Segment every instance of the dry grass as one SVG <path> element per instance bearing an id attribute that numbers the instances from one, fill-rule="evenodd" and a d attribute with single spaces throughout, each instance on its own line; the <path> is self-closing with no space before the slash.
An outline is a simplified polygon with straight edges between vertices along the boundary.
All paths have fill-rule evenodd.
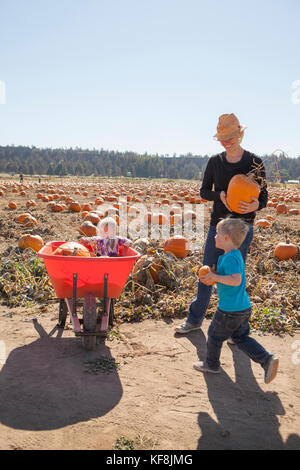
<path id="1" fill-rule="evenodd" d="M 46 193 L 46 185 L 39 186 L 34 179 L 32 186 L 26 190 L 27 194 L 25 198 L 18 193 L 12 193 L 10 186 L 6 190 L 4 196 L 0 197 L 0 301 L 9 307 L 46 304 L 57 300 L 43 263 L 31 249 L 21 250 L 17 249 L 17 241 L 24 232 L 41 235 L 45 242 L 56 240 L 77 240 L 80 235 L 76 228 L 81 220 L 80 214 L 73 214 L 67 211 L 52 213 L 47 210 L 47 204 L 35 198 L 38 191 Z M 247 287 L 253 306 L 252 327 L 263 332 L 268 331 L 279 334 L 293 331 L 299 327 L 300 313 L 300 263 L 298 259 L 280 262 L 273 257 L 273 250 L 277 243 L 288 238 L 299 245 L 300 235 L 300 217 L 283 214 L 275 217 L 275 221 L 270 230 L 255 226 L 255 235 L 247 261 Z M 193 252 L 184 259 L 177 259 L 171 254 L 165 253 L 162 248 L 163 240 L 156 242 L 149 240 L 149 246 L 140 246 L 139 250 L 144 254 L 151 255 L 135 277 L 129 277 L 122 294 L 115 306 L 116 322 L 140 321 L 146 318 L 183 318 L 187 313 L 189 305 L 195 296 L 197 288 L 197 270 L 201 263 L 203 249 Z M 194 195 L 199 189 L 199 182 L 176 182 L 166 181 L 153 181 L 154 194 L 142 196 L 144 203 L 149 205 L 159 199 L 158 194 L 166 191 L 173 187 L 175 195 L 179 187 Z M 135 186 L 137 195 L 140 187 L 146 182 L 131 180 L 127 182 L 109 179 L 100 184 L 100 189 L 91 183 L 80 183 L 82 189 L 85 185 L 89 193 L 88 198 L 81 194 L 74 197 L 80 202 L 93 202 L 107 183 L 111 186 L 127 185 L 132 195 Z M 31 230 L 24 229 L 16 220 L 16 216 L 23 212 L 30 212 L 38 221 L 38 226 Z M 150 271 L 154 258 L 159 260 L 162 268 L 158 273 L 160 283 L 154 283 Z M 75 180 L 66 179 L 62 181 L 53 181 L 54 187 L 66 190 L 66 184 L 71 182 L 80 187 Z M 209 309 L 207 313 L 208 317 L 214 313 L 217 303 L 217 295 L 213 293 Z M 208 228 L 210 203 L 205 203 L 205 233 Z M 7 209 L 8 201 L 13 199 L 18 203 L 18 209 L 14 212 Z M 273 207 L 260 211 L 259 217 L 264 217 L 268 214 L 275 215 Z M 25 202 L 29 199 L 36 199 L 37 207 L 28 209 Z M 269 191 L 286 190 L 282 186 L 278 188 L 272 184 Z M 293 203 L 293 207 L 300 208 L 300 202 Z M 171 204 L 177 204 L 175 199 Z"/>

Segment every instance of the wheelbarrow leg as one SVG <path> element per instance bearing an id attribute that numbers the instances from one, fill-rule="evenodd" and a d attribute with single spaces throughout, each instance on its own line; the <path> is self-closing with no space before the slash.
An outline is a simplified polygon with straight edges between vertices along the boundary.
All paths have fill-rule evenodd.
<path id="1" fill-rule="evenodd" d="M 107 297 L 107 284 L 108 274 L 104 274 L 104 288 L 103 307 L 103 311 L 101 317 L 100 327 L 100 331 L 106 332 L 104 331 L 108 330 L 110 309 L 111 299 Z"/>
<path id="2" fill-rule="evenodd" d="M 110 299 L 110 303 L 109 316 L 109 326 L 112 327 L 114 322 L 114 299 Z"/>
<path id="3" fill-rule="evenodd" d="M 83 332 L 92 332 L 90 333 L 96 332 L 97 319 L 96 304 L 96 299 L 92 294 L 88 294 L 88 295 L 84 297 L 83 308 Z M 82 336 L 82 342 L 84 347 L 89 350 L 94 350 L 96 347 L 96 335 L 92 335 Z"/>
<path id="4" fill-rule="evenodd" d="M 59 308 L 59 316 L 58 327 L 60 328 L 64 328 L 68 312 L 68 309 L 64 298 L 62 298 L 60 299 Z"/>

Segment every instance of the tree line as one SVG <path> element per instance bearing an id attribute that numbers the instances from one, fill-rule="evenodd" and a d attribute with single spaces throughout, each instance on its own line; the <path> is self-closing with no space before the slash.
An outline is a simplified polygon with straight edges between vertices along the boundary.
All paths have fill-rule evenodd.
<path id="1" fill-rule="evenodd" d="M 85 176 L 96 176 L 118 177 L 123 176 L 179 179 L 201 179 L 209 157 L 208 155 L 193 155 L 189 153 L 185 155 L 163 155 L 139 154 L 129 151 L 121 152 L 117 151 L 75 148 L 61 149 L 38 148 L 34 146 L 0 146 L 0 173 L 32 175 Z M 271 181 L 285 181 L 289 179 L 300 179 L 300 155 L 296 158 L 290 158 L 283 154 L 279 155 L 261 155 L 266 168 L 267 178 Z"/>

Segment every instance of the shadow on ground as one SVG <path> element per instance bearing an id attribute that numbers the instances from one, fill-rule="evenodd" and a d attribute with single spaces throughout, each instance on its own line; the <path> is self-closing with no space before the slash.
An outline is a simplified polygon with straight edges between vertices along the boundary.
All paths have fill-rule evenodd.
<path id="1" fill-rule="evenodd" d="M 88 374 L 85 360 L 97 358 L 101 355 L 111 358 L 110 349 L 104 344 L 99 344 L 96 351 L 84 351 L 79 338 L 61 338 L 61 330 L 56 330 L 58 333 L 56 337 L 52 337 L 53 331 L 48 335 L 40 324 L 35 320 L 34 325 L 39 334 L 40 338 L 28 345 L 13 350 L 9 355 L 0 373 L 0 423 L 13 428 L 27 430 L 49 430 L 56 429 L 76 423 L 103 416 L 118 404 L 122 396 L 122 389 L 117 370 L 110 373 Z"/>
<path id="2" fill-rule="evenodd" d="M 278 416 L 286 414 L 277 392 L 262 390 L 253 374 L 251 360 L 236 346 L 230 346 L 235 372 L 235 381 L 222 369 L 221 374 L 217 375 L 206 373 L 204 377 L 207 385 L 208 397 L 217 420 L 205 412 L 199 412 L 198 421 L 201 432 L 198 444 L 197 450 L 212 449 L 245 449 L 300 450 L 300 436 L 292 433 L 284 443 L 279 431 L 280 424 Z M 206 353 L 206 338 L 201 329 L 187 336 L 196 349 L 200 361 L 204 360 Z M 230 347 L 225 343 L 223 348 Z"/>

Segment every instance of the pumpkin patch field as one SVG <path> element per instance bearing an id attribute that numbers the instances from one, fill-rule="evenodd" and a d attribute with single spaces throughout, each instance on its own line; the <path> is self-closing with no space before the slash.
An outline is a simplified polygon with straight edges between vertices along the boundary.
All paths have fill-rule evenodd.
<path id="1" fill-rule="evenodd" d="M 206 332 L 218 302 L 215 286 L 202 329 L 183 336 L 174 335 L 174 326 L 182 322 L 197 291 L 198 273 L 202 265 L 203 245 L 209 225 L 212 203 L 200 198 L 200 181 L 129 179 L 97 179 L 53 178 L 39 182 L 34 178 L 26 178 L 21 185 L 18 180 L 2 178 L 0 182 L 0 354 L 0 449 L 213 449 L 258 448 L 285 449 L 300 448 L 300 389 L 299 385 L 300 349 L 300 190 L 297 186 L 269 185 L 269 201 L 266 208 L 256 213 L 253 238 L 246 264 L 247 288 L 252 304 L 251 333 L 267 349 L 280 356 L 279 374 L 269 387 L 264 384 L 262 369 L 234 346 L 224 345 L 221 358 L 223 373 L 218 377 L 207 377 L 194 371 L 191 363 L 204 358 Z M 131 239 L 134 248 L 142 255 L 135 265 L 115 306 L 115 321 L 106 338 L 99 338 L 96 351 L 85 351 L 68 321 L 64 329 L 57 329 L 59 303 L 44 265 L 36 253 L 49 241 L 73 242 L 77 248 L 80 237 L 96 236 L 98 223 L 107 215 L 116 220 L 120 235 Z M 76 251 L 78 256 L 89 256 L 83 251 Z"/>

